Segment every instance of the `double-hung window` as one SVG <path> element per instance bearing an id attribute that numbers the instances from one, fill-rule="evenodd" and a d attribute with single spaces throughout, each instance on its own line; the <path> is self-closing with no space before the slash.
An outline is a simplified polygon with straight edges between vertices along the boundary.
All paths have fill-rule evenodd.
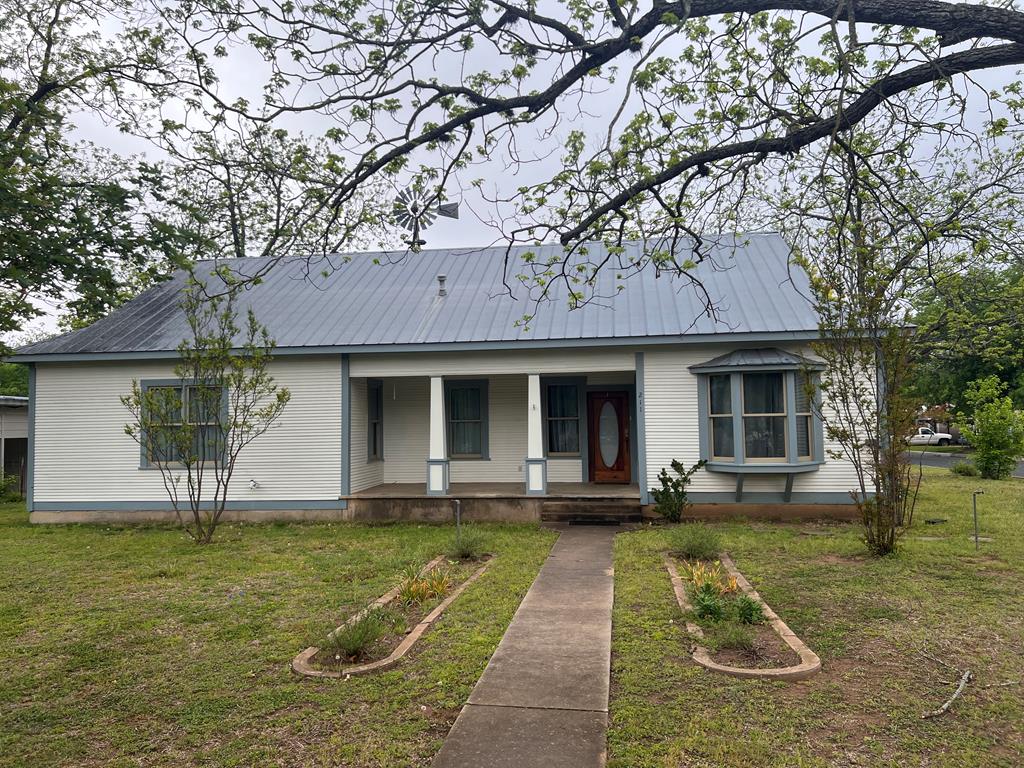
<path id="1" fill-rule="evenodd" d="M 784 461 L 787 457 L 786 422 L 786 391 L 784 374 L 779 372 L 742 373 L 744 455 L 748 461 Z"/>
<path id="2" fill-rule="evenodd" d="M 545 415 L 547 423 L 546 431 L 548 455 L 567 455 L 578 456 L 580 452 L 580 417 L 579 388 L 576 384 L 564 383 L 553 383 L 546 386 L 546 406 Z"/>
<path id="3" fill-rule="evenodd" d="M 147 462 L 187 463 L 219 461 L 224 449 L 223 425 L 220 416 L 224 407 L 223 389 L 217 386 L 177 384 L 144 385 L 145 397 L 144 401 L 146 428 L 145 449 Z"/>
<path id="4" fill-rule="evenodd" d="M 368 460 L 380 460 L 384 458 L 383 445 L 384 438 L 383 431 L 383 383 L 379 380 L 368 380 L 367 385 L 367 436 Z"/>
<path id="5" fill-rule="evenodd" d="M 735 458 L 734 437 L 734 425 L 732 413 L 732 402 L 731 381 L 729 375 L 716 374 L 708 377 L 711 455 L 714 460 L 726 460 L 731 461 Z"/>
<path id="6" fill-rule="evenodd" d="M 453 459 L 488 459 L 487 388 L 487 381 L 445 381 L 448 446 L 449 457 Z"/>
<path id="7" fill-rule="evenodd" d="M 814 387 L 814 379 L 802 371 L 796 371 L 795 376 L 795 427 L 797 460 L 802 461 L 812 460 L 813 454 L 812 427 L 813 423 L 812 412 L 812 407 Z"/>

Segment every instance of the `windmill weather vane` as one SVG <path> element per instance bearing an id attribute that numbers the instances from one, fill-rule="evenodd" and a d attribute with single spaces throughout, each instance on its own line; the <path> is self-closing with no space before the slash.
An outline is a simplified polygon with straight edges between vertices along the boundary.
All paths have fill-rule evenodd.
<path id="1" fill-rule="evenodd" d="M 421 190 L 409 187 L 399 193 L 394 203 L 393 214 L 396 222 L 410 232 L 410 239 L 406 241 L 412 252 L 418 253 L 427 241 L 421 239 L 421 231 L 426 229 L 439 216 L 456 219 L 459 217 L 458 203 L 434 203 L 436 196 L 431 197 Z"/>

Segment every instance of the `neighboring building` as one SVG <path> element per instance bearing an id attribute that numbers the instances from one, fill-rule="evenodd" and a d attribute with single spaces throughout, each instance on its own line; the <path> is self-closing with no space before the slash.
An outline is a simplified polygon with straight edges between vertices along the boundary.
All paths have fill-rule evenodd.
<path id="1" fill-rule="evenodd" d="M 795 515 L 848 513 L 856 477 L 850 464 L 830 458 L 823 428 L 800 383 L 818 369 L 808 345 L 819 336 L 817 319 L 808 301 L 808 281 L 778 234 L 721 237 L 694 272 L 718 308 L 712 318 L 690 280 L 649 268 L 622 280 L 613 257 L 598 276 L 595 301 L 571 312 L 558 282 L 552 300 L 536 308 L 521 286 L 512 299 L 503 281 L 523 271 L 528 251 L 544 262 L 558 246 L 515 247 L 506 270 L 504 247 L 427 251 L 417 254 L 356 254 L 324 278 L 303 262 L 280 263 L 239 299 L 239 309 L 252 308 L 278 342 L 272 373 L 293 395 L 278 425 L 242 453 L 230 495 L 230 509 L 253 516 L 448 518 L 454 496 L 470 515 L 531 520 L 558 500 L 639 506 L 673 458 L 689 466 L 703 456 L 711 461 L 694 479 L 691 496 L 701 511 Z M 30 450 L 32 520 L 40 521 L 166 517 L 168 505 L 158 472 L 146 466 L 137 444 L 123 432 L 127 414 L 119 399 L 135 380 L 162 382 L 172 376 L 176 348 L 186 331 L 177 300 L 184 278 L 178 275 L 89 327 L 21 349 L 12 360 L 31 364 L 34 436 Z M 253 275 L 264 262 L 238 259 L 232 268 Z M 595 243 L 586 257 L 594 263 L 607 253 Z M 629 242 L 624 259 L 638 256 L 643 245 Z"/>
<path id="2" fill-rule="evenodd" d="M 25 493 L 28 444 L 28 413 L 29 397 L 0 396 L 0 473 L 6 478 L 17 478 L 13 487 L 20 493 Z"/>

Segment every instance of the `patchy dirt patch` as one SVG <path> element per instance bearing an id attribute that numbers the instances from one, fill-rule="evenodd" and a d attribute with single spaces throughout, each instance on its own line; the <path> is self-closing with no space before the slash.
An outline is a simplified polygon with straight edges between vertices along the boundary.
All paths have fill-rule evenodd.
<path id="1" fill-rule="evenodd" d="M 865 563 L 867 559 L 866 556 L 859 555 L 857 556 L 846 556 L 833 553 L 826 553 L 814 559 L 814 562 L 830 565 L 860 565 Z"/>
<path id="2" fill-rule="evenodd" d="M 715 662 L 726 665 L 747 668 L 764 669 L 794 666 L 800 663 L 800 658 L 792 649 L 788 647 L 770 627 L 764 624 L 751 626 L 754 642 L 752 649 L 719 649 L 712 654 L 712 658 Z"/>

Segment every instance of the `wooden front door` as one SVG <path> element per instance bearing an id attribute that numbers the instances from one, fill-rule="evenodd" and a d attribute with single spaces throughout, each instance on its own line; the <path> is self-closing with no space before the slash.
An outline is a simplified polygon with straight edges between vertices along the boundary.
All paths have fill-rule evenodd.
<path id="1" fill-rule="evenodd" d="M 629 395 L 624 391 L 588 392 L 588 408 L 589 476 L 591 481 L 597 483 L 618 483 L 627 484 L 631 482 L 631 465 L 629 447 Z"/>

